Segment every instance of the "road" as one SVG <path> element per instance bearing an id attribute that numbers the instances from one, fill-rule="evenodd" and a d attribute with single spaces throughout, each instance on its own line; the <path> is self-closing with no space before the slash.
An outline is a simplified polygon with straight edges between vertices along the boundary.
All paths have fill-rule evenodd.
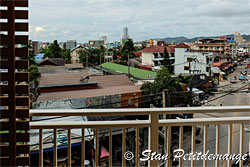
<path id="1" fill-rule="evenodd" d="M 221 103 L 224 106 L 231 106 L 250 105 L 250 94 L 245 90 L 233 93 L 223 97 L 220 96 L 225 95 L 221 92 L 209 98 L 209 100 L 212 100 L 210 103 L 211 106 L 220 106 Z M 222 88 L 223 92 L 229 91 L 229 86 L 224 85 L 229 85 L 235 90 L 250 83 L 249 82 L 243 83 L 242 82 L 231 85 L 230 84 L 230 78 L 232 78 L 239 75 L 241 71 L 245 71 L 243 66 L 239 66 L 232 74 L 228 75 L 228 79 L 220 83 L 221 84 L 217 87 L 226 86 Z M 250 116 L 250 112 L 246 112 L 242 113 L 236 111 L 232 113 L 224 113 L 202 114 L 195 114 L 195 118 L 224 117 L 241 117 Z M 228 125 L 220 125 L 220 154 L 226 154 L 228 149 Z M 208 149 L 213 155 L 215 152 L 215 143 L 216 129 L 215 125 L 210 125 L 208 128 Z M 233 133 L 232 140 L 233 145 L 232 148 L 232 153 L 239 153 L 239 131 L 240 125 L 233 125 L 232 129 Z M 249 148 L 250 138 L 250 132 L 247 132 L 248 129 L 250 129 L 250 124 L 245 124 L 244 139 L 244 153 L 248 152 Z M 196 138 L 196 152 L 203 152 L 203 127 L 201 132 Z M 190 150 L 191 146 L 191 135 L 187 133 L 184 137 L 184 150 Z M 195 161 L 195 166 L 201 167 L 204 162 L 201 161 Z M 215 166 L 215 161 L 208 161 L 208 166 L 211 167 Z M 184 161 L 183 167 L 190 166 L 190 161 Z M 220 166 L 227 166 L 227 161 L 220 161 Z M 216 100 L 213 99 L 219 98 Z"/>

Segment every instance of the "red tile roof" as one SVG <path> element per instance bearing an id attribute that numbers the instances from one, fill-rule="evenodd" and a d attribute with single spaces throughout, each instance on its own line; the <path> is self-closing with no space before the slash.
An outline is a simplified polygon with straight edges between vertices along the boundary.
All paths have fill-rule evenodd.
<path id="1" fill-rule="evenodd" d="M 141 56 L 142 54 L 142 52 L 135 52 L 133 53 L 137 56 Z"/>
<path id="2" fill-rule="evenodd" d="M 144 52 L 157 53 L 164 53 L 164 46 L 151 46 L 146 48 L 145 48 L 141 50 L 140 51 L 140 52 Z M 170 46 L 166 46 L 168 52 L 173 53 L 174 53 L 174 47 Z"/>
<path id="3" fill-rule="evenodd" d="M 191 47 L 183 43 L 179 43 L 181 44 L 176 45 L 175 48 L 188 48 Z"/>

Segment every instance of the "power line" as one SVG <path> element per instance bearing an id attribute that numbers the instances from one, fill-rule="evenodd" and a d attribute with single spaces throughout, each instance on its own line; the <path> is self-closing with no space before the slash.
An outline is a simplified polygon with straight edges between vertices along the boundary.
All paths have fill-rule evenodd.
<path id="1" fill-rule="evenodd" d="M 250 83 L 248 84 L 243 86 L 231 92 L 226 93 L 223 95 L 213 99 L 212 99 L 207 102 L 212 102 L 213 101 L 224 97 L 232 93 L 237 92 L 237 91 L 250 85 Z"/>
<path id="2" fill-rule="evenodd" d="M 90 109 L 96 107 L 106 106 L 108 105 L 120 103 L 124 102 L 128 102 L 130 99 L 131 101 L 134 100 L 142 99 L 144 97 L 148 97 L 149 95 L 149 97 L 162 95 L 162 93 L 157 93 L 155 94 L 143 95 L 139 97 L 134 98 L 121 101 L 117 102 L 104 104 L 98 105 L 88 107 L 78 108 L 81 109 Z M 36 120 L 32 120 L 29 122 L 36 122 L 50 120 L 62 118 L 69 117 L 71 116 L 60 116 L 58 117 L 47 118 Z M 136 105 L 134 104 L 130 104 L 126 106 L 121 106 L 116 108 L 122 108 Z M 136 104 L 142 104 L 147 102 L 151 102 L 151 99 L 150 101 L 148 100 L 146 101 L 139 102 Z"/>

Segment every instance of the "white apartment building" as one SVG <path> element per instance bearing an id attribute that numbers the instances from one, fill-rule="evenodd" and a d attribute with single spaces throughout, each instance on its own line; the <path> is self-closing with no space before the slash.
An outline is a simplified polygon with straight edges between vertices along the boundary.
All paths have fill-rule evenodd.
<path id="1" fill-rule="evenodd" d="M 174 69 L 175 75 L 184 74 L 204 74 L 209 75 L 210 70 L 211 70 L 213 53 L 205 52 L 190 51 L 188 45 L 181 43 L 175 47 L 175 67 Z"/>
<path id="2" fill-rule="evenodd" d="M 139 51 L 142 52 L 142 65 L 147 66 L 151 66 L 153 71 L 155 71 L 159 70 L 162 64 L 164 57 L 163 59 L 164 49 L 165 47 L 163 46 L 151 46 Z M 170 59 L 171 59 L 174 64 L 175 59 L 174 54 L 174 47 L 168 46 L 166 46 L 167 51 L 168 51 Z"/>

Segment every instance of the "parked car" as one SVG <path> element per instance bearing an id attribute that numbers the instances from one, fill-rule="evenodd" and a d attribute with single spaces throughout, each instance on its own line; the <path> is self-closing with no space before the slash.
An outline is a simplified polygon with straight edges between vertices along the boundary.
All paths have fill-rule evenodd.
<path id="1" fill-rule="evenodd" d="M 242 74 L 239 76 L 239 80 L 244 80 L 244 76 Z"/>
<path id="2" fill-rule="evenodd" d="M 232 83 L 236 83 L 236 79 L 235 78 L 231 78 L 230 81 Z"/>

